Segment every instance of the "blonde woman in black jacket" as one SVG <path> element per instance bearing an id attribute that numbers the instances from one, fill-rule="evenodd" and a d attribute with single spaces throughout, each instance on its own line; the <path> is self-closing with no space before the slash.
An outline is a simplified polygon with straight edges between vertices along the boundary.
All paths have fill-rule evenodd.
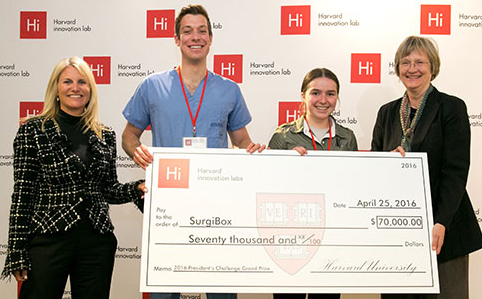
<path id="1" fill-rule="evenodd" d="M 116 153 L 115 132 L 99 123 L 97 91 L 92 72 L 87 64 L 77 56 L 60 61 L 53 70 L 46 92 L 43 112 L 39 115 L 26 120 L 19 129 L 14 142 L 14 188 L 10 214 L 8 252 L 2 274 L 3 279 L 13 274 L 16 280 L 22 283 L 19 299 L 44 298 L 62 298 L 67 279 L 70 276 L 72 298 L 108 298 L 117 242 L 109 215 L 109 204 L 120 204 L 134 201 L 140 207 L 145 187 L 142 181 L 122 184 L 118 182 L 115 165 Z"/>

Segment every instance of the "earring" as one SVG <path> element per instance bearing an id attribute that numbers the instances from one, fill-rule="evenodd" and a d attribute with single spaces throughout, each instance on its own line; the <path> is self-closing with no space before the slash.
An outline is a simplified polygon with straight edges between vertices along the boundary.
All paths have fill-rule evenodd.
<path id="1" fill-rule="evenodd" d="M 56 98 L 57 103 L 58 102 L 60 101 L 60 100 L 58 96 Z"/>

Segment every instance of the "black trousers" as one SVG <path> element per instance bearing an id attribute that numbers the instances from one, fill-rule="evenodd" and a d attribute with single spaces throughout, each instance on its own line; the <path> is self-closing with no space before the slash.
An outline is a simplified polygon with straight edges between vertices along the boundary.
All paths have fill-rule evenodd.
<path id="1" fill-rule="evenodd" d="M 28 273 L 28 278 L 22 285 L 20 290 L 19 299 L 61 299 L 63 295 L 68 276 L 70 279 L 72 299 L 105 299 L 109 298 L 111 280 L 117 244 L 117 239 L 113 233 L 101 234 L 97 233 L 86 220 L 81 220 L 81 225 L 64 233 L 48 235 L 38 235 L 33 238 L 29 247 L 29 255 L 31 260 L 32 268 Z"/>
<path id="2" fill-rule="evenodd" d="M 273 299 L 304 299 L 306 298 L 306 294 L 273 294 Z M 308 299 L 339 299 L 341 295 L 339 294 L 310 294 L 312 293 L 308 294 Z"/>

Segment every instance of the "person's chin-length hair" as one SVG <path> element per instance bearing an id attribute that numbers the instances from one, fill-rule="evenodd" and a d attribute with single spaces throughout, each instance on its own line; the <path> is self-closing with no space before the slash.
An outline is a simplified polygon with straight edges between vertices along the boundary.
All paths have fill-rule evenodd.
<path id="1" fill-rule="evenodd" d="M 431 80 L 435 79 L 439 73 L 441 63 L 438 50 L 436 45 L 434 41 L 430 39 L 425 37 L 413 36 L 409 36 L 401 43 L 396 52 L 395 57 L 395 71 L 397 76 L 400 77 L 400 70 L 399 72 L 400 61 L 405 57 L 409 55 L 414 51 L 426 54 L 429 60 L 432 75 Z"/>

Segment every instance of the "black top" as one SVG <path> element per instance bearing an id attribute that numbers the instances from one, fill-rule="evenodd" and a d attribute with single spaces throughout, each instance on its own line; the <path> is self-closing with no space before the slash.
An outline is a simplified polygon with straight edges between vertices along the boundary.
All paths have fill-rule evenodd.
<path id="1" fill-rule="evenodd" d="M 84 169 L 88 167 L 92 161 L 92 153 L 88 146 L 89 142 L 89 135 L 88 131 L 84 133 L 82 117 L 73 116 L 61 110 L 56 117 L 56 120 L 60 128 L 60 131 L 66 135 L 69 141 L 69 144 L 66 150 L 78 156 L 84 165 Z M 85 200 L 76 207 L 76 211 L 78 212 L 81 219 L 77 226 L 80 228 L 91 228 L 92 226 L 88 220 L 88 207 L 92 206 L 92 202 Z"/>
<path id="2" fill-rule="evenodd" d="M 57 116 L 56 119 L 62 133 L 66 134 L 70 143 L 68 150 L 78 156 L 83 163 L 88 167 L 92 161 L 92 152 L 88 149 L 89 135 L 88 131 L 84 133 L 82 117 L 73 116 L 61 110 Z"/>

